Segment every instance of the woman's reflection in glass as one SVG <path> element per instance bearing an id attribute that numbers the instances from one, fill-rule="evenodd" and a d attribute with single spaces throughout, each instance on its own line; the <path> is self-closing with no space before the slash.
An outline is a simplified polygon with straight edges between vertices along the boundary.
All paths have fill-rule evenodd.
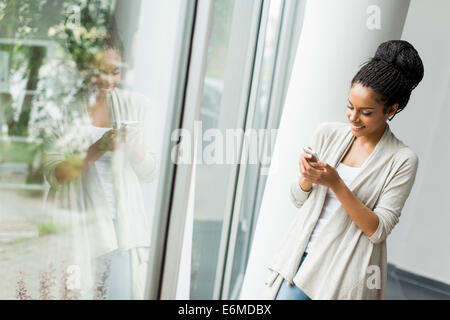
<path id="1" fill-rule="evenodd" d="M 74 148 L 64 148 L 47 153 L 46 162 L 46 176 L 52 187 L 50 194 L 56 201 L 85 216 L 86 220 L 86 240 L 92 264 L 93 282 L 82 298 L 107 299 L 143 299 L 150 243 L 150 227 L 144 204 L 141 182 L 150 182 L 156 177 L 157 165 L 154 138 L 150 124 L 152 113 L 152 104 L 143 96 L 118 87 L 122 76 L 122 50 L 119 40 L 111 36 L 83 51 L 72 43 L 69 49 L 76 64 L 84 79 L 84 84 L 77 94 L 75 101 L 71 106 L 63 106 L 65 119 L 59 127 L 59 143 L 73 139 L 80 142 L 73 144 Z M 72 124 L 70 129 L 64 128 L 68 124 Z"/>

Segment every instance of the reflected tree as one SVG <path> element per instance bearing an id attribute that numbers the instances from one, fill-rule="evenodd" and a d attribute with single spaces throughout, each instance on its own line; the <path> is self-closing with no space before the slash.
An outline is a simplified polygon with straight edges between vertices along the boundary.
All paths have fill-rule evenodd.
<path id="1" fill-rule="evenodd" d="M 39 141 L 45 141 L 46 131 L 41 129 L 30 133 L 30 127 L 40 128 L 47 123 L 49 114 L 54 112 L 59 103 L 70 103 L 70 97 L 74 97 L 82 84 L 77 78 L 76 67 L 87 66 L 94 63 L 98 47 L 106 36 L 113 21 L 113 16 L 116 0 L 0 0 L 0 55 L 5 58 L 0 59 L 0 72 L 6 75 L 0 85 L 0 124 L 3 134 L 22 142 L 32 135 L 33 140 L 32 147 L 20 148 L 18 143 L 9 144 L 9 150 L 0 140 L 0 161 L 19 161 L 16 159 L 8 159 L 8 154 L 23 154 L 19 162 L 27 162 L 29 168 L 25 183 L 42 183 L 42 172 L 39 160 L 41 147 Z M 74 14 L 81 19 L 73 19 Z M 78 26 L 73 21 L 79 22 Z"/>

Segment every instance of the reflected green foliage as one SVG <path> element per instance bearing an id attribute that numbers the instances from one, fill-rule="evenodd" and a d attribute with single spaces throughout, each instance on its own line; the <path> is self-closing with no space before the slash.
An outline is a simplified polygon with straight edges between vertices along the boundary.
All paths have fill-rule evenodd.
<path id="1" fill-rule="evenodd" d="M 8 134 L 12 136 L 28 136 L 28 126 L 29 122 L 33 96 L 32 92 L 36 90 L 38 81 L 39 70 L 43 63 L 46 52 L 45 48 L 37 46 L 31 46 L 8 44 L 0 44 L 0 51 L 8 52 L 10 59 L 10 68 L 9 73 L 11 76 L 9 88 L 11 86 L 11 82 L 16 83 L 20 83 L 19 85 L 24 92 L 10 93 L 3 93 L 5 103 L 1 105 L 3 112 L 7 120 L 8 130 Z M 17 113 L 19 105 L 12 103 L 23 93 L 22 101 L 20 105 L 20 111 Z"/>
<path id="2" fill-rule="evenodd" d="M 64 28 L 67 35 L 67 47 L 73 59 L 76 63 L 79 70 L 85 70 L 96 69 L 100 57 L 101 51 L 112 46 L 119 46 L 111 36 L 115 34 L 114 23 L 114 17 L 112 13 L 112 8 L 111 3 L 100 0 L 93 0 L 87 2 L 82 8 L 80 12 L 79 28 Z"/>
<path id="3" fill-rule="evenodd" d="M 0 182 L 17 179 L 17 174 L 9 175 L 5 180 L 2 164 L 6 163 L 27 164 L 28 171 L 21 183 L 41 184 L 43 180 L 42 167 L 39 161 L 42 157 L 45 140 L 49 133 L 49 123 L 54 115 L 54 110 L 70 103 L 82 84 L 76 79 L 78 71 L 90 69 L 94 70 L 99 51 L 106 46 L 111 46 L 111 39 L 108 35 L 112 33 L 116 1 L 112 0 L 0 0 L 0 77 L 0 151 Z M 41 126 L 44 130 L 33 132 L 31 128 Z M 12 142 L 8 137 L 14 138 Z"/>
<path id="4" fill-rule="evenodd" d="M 19 162 L 30 163 L 34 160 L 34 155 L 40 146 L 36 143 L 20 141 L 14 142 L 0 141 L 0 162 Z"/>
<path id="5" fill-rule="evenodd" d="M 19 238 L 15 241 L 16 244 L 19 243 L 27 241 L 35 238 L 36 237 L 24 236 Z"/>
<path id="6" fill-rule="evenodd" d="M 40 237 L 43 236 L 51 234 L 56 233 L 59 231 L 60 227 L 56 224 L 52 222 L 42 222 L 38 224 L 38 233 Z"/>
<path id="7" fill-rule="evenodd" d="M 58 24 L 62 13 L 69 3 L 73 3 L 75 1 L 36 0 L 0 0 L 0 38 L 25 39 L 46 39 L 49 27 Z"/>

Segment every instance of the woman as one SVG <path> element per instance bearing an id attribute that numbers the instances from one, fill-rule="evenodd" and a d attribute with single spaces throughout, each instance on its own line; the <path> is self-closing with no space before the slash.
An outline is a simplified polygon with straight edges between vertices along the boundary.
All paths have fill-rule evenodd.
<path id="1" fill-rule="evenodd" d="M 310 162 L 309 154 L 301 154 L 299 164 L 301 178 L 291 186 L 291 200 L 300 209 L 286 236 L 284 244 L 269 267 L 271 273 L 266 282 L 267 294 L 274 299 L 384 299 L 387 275 L 386 238 L 398 222 L 401 211 L 413 185 L 418 165 L 418 156 L 392 133 L 387 122 L 406 107 L 412 91 L 423 78 L 423 64 L 417 52 L 412 45 L 405 41 L 387 41 L 379 46 L 374 57 L 361 68 L 352 80 L 346 113 L 349 123 L 323 123 L 314 133 L 311 147 L 319 156 L 319 162 Z"/>
<path id="2" fill-rule="evenodd" d="M 45 175 L 51 186 L 49 196 L 56 208 L 65 208 L 75 216 L 83 217 L 83 228 L 78 233 L 80 242 L 74 244 L 76 250 L 81 250 L 90 257 L 92 278 L 82 285 L 81 299 L 142 299 L 144 293 L 150 242 L 150 229 L 140 182 L 150 182 L 155 178 L 157 162 L 154 150 L 156 137 L 152 132 L 152 104 L 140 95 L 117 88 L 121 78 L 122 59 L 120 45 L 108 38 L 102 45 L 91 46 L 90 50 L 96 52 L 89 58 L 89 52 L 82 52 L 81 56 L 73 56 L 85 79 L 84 85 L 71 102 L 60 106 L 61 113 L 52 129 L 52 138 L 46 143 L 51 147 L 46 150 L 45 165 Z M 85 268 L 82 275 L 87 277 Z"/>

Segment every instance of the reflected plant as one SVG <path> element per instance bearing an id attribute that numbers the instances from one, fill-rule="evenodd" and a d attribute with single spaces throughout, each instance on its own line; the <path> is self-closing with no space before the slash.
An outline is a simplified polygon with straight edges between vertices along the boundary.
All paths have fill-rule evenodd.
<path id="1" fill-rule="evenodd" d="M 5 88 L 10 92 L 3 94 L 0 114 L 4 114 L 8 135 L 25 137 L 45 142 L 51 133 L 54 122 L 58 120 L 56 109 L 71 105 L 80 87 L 80 81 L 75 71 L 78 64 L 85 65 L 94 61 L 98 50 L 98 43 L 103 42 L 114 15 L 115 1 L 107 0 L 63 0 L 59 1 L 47 0 L 0 0 L 0 37 L 9 41 L 0 45 L 0 50 L 7 56 L 8 70 L 8 82 Z M 43 184 L 43 167 L 40 161 L 45 147 L 40 141 L 34 155 L 38 161 L 30 161 L 25 183 L 34 184 Z M 72 7 L 80 7 L 80 14 L 84 17 L 79 28 L 68 28 L 68 10 Z M 35 39 L 48 44 L 31 45 L 27 42 Z M 72 59 L 68 58 L 64 49 L 68 49 Z M 49 56 L 54 57 L 50 62 Z"/>
<path id="2" fill-rule="evenodd" d="M 64 300 L 79 300 L 80 298 L 80 290 L 78 289 L 72 288 L 71 281 L 70 283 L 71 279 L 68 277 L 71 276 L 71 275 L 66 268 L 63 267 L 62 279 L 61 284 L 61 299 Z"/>
<path id="3" fill-rule="evenodd" d="M 21 270 L 19 273 L 19 277 L 16 288 L 16 298 L 19 300 L 32 300 L 32 298 L 30 294 L 29 294 L 24 281 L 23 273 Z"/>
<path id="4" fill-rule="evenodd" d="M 52 289 L 54 286 L 56 281 L 55 280 L 55 271 L 56 273 L 55 267 L 51 264 L 49 268 L 49 271 L 40 273 L 40 299 L 43 300 L 50 300 L 55 299 L 51 294 Z"/>
<path id="5" fill-rule="evenodd" d="M 40 286 L 40 295 L 39 299 L 44 300 L 52 300 L 56 299 L 51 293 L 56 283 L 56 268 L 51 263 L 48 271 L 40 272 L 39 278 Z M 69 273 L 67 272 L 67 268 L 63 268 L 63 271 L 61 279 L 61 295 L 60 299 L 67 300 L 76 300 L 80 299 L 80 290 L 76 288 L 72 288 L 70 284 Z M 24 279 L 24 273 L 20 270 L 18 280 L 16 286 L 16 298 L 19 300 L 34 300 L 30 294 L 27 289 Z"/>
<path id="6" fill-rule="evenodd" d="M 89 73 L 98 69 L 98 64 L 101 57 L 101 53 L 110 40 L 115 31 L 114 16 L 114 8 L 111 2 L 106 2 L 103 0 L 90 0 L 80 3 L 80 26 L 74 28 L 66 24 L 64 31 L 66 34 L 67 48 L 80 71 Z"/>
<path id="7" fill-rule="evenodd" d="M 109 288 L 107 283 L 110 275 L 111 264 L 111 260 L 110 259 L 106 259 L 103 261 L 103 265 L 104 269 L 96 285 L 94 299 L 97 300 L 105 300 L 108 298 L 108 294 Z"/>

